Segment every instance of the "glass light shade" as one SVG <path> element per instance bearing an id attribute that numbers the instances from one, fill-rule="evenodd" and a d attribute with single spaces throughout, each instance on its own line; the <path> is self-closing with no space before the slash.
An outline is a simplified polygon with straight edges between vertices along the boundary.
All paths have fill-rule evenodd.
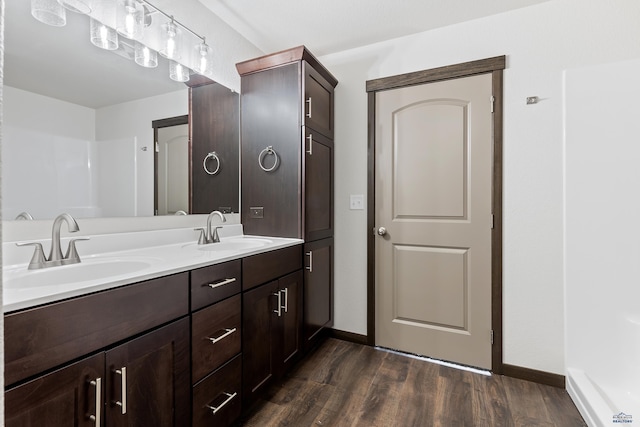
<path id="1" fill-rule="evenodd" d="M 118 36 L 117 32 L 113 29 L 92 18 L 90 20 L 90 38 L 93 45 L 106 50 L 115 50 L 119 48 Z"/>
<path id="2" fill-rule="evenodd" d="M 170 61 L 170 78 L 175 81 L 180 82 L 184 82 L 188 81 L 190 77 L 189 74 L 189 69 L 181 64 L 174 61 Z"/>
<path id="3" fill-rule="evenodd" d="M 212 75 L 212 65 L 213 61 L 212 54 L 212 49 L 207 45 L 204 42 L 196 45 L 195 50 L 196 50 L 194 71 L 200 74 L 205 75 Z"/>
<path id="4" fill-rule="evenodd" d="M 162 48 L 158 52 L 166 58 L 175 60 L 180 59 L 180 46 L 182 34 L 176 23 L 173 20 L 162 25 L 161 40 L 161 44 Z"/>
<path id="5" fill-rule="evenodd" d="M 43 23 L 48 25 L 60 27 L 66 25 L 66 12 L 64 7 L 56 0 L 31 0 L 31 13 L 34 18 Z"/>
<path id="6" fill-rule="evenodd" d="M 139 65 L 149 68 L 153 68 L 157 67 L 158 63 L 158 59 L 157 52 L 151 49 L 145 45 L 139 42 L 135 42 L 135 62 Z"/>
<path id="7" fill-rule="evenodd" d="M 144 9 L 141 3 L 135 0 L 118 0 L 116 7 L 116 29 L 118 33 L 127 38 L 132 39 L 136 39 L 141 38 L 144 26 Z"/>
<path id="8" fill-rule="evenodd" d="M 91 0 L 58 0 L 59 3 L 67 9 L 75 13 L 88 14 L 92 11 L 92 7 Z"/>

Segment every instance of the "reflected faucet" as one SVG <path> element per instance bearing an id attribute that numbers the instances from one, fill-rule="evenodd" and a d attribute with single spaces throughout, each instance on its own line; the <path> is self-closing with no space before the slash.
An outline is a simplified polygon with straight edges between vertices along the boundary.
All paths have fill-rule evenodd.
<path id="1" fill-rule="evenodd" d="M 30 245 L 35 246 L 35 251 L 29 264 L 28 269 L 39 269 L 49 267 L 79 263 L 80 259 L 75 246 L 76 240 L 89 240 L 86 238 L 74 239 L 70 240 L 66 255 L 62 255 L 60 236 L 62 223 L 66 222 L 70 232 L 75 232 L 79 231 L 79 227 L 75 219 L 67 213 L 64 213 L 55 218 L 52 228 L 52 233 L 51 250 L 48 258 L 45 257 L 41 242 L 32 242 L 16 243 L 17 246 L 25 246 Z"/>
<path id="2" fill-rule="evenodd" d="M 16 216 L 15 220 L 32 220 L 34 219 L 32 215 L 29 213 L 25 211 L 23 212 L 22 212 Z"/>
<path id="3" fill-rule="evenodd" d="M 226 217 L 219 211 L 217 210 L 210 213 L 207 218 L 207 223 L 205 229 L 201 228 L 194 229 L 201 232 L 198 244 L 205 244 L 216 243 L 220 242 L 218 231 L 219 226 L 215 226 L 212 233 L 211 227 L 211 223 L 214 216 L 219 216 L 222 223 L 226 222 Z"/>

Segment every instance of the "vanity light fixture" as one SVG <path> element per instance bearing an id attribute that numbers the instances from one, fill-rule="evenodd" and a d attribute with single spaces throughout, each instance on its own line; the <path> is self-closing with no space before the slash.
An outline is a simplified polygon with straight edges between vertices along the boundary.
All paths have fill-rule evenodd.
<path id="1" fill-rule="evenodd" d="M 118 34 L 115 30 L 103 24 L 95 19 L 90 18 L 90 39 L 92 44 L 100 48 L 107 50 L 115 50 L 119 48 Z"/>
<path id="2" fill-rule="evenodd" d="M 135 61 L 137 64 L 147 68 L 153 68 L 157 67 L 158 63 L 158 59 L 157 52 L 151 49 L 147 46 L 139 42 L 135 42 Z"/>
<path id="3" fill-rule="evenodd" d="M 169 75 L 172 80 L 180 82 L 189 81 L 191 70 L 208 77 L 212 77 L 213 51 L 204 38 L 146 0 L 31 0 L 31 14 L 38 20 L 48 25 L 62 26 L 66 24 L 66 10 L 88 15 L 90 19 L 90 39 L 92 44 L 103 49 L 115 51 L 122 56 L 132 59 L 142 67 L 153 68 L 158 66 L 158 53 L 169 60 Z"/>
<path id="4" fill-rule="evenodd" d="M 182 33 L 176 24 L 173 15 L 170 21 L 162 25 L 162 48 L 159 52 L 163 57 L 174 60 L 180 59 L 180 47 Z"/>
<path id="5" fill-rule="evenodd" d="M 196 58 L 195 62 L 194 71 L 198 73 L 203 75 L 207 75 L 211 74 L 212 70 L 212 51 L 210 47 L 206 44 L 206 40 L 203 38 L 201 43 L 195 46 L 196 54 Z"/>
<path id="6" fill-rule="evenodd" d="M 170 63 L 170 78 L 175 81 L 180 82 L 184 82 L 188 81 L 190 77 L 189 74 L 189 69 L 181 64 L 177 62 L 172 60 Z"/>
<path id="7" fill-rule="evenodd" d="M 144 24 L 144 9 L 142 4 L 136 0 L 117 0 L 116 15 L 116 29 L 118 33 L 127 38 L 132 39 L 139 39 L 142 35 Z"/>
<path id="8" fill-rule="evenodd" d="M 64 7 L 56 0 L 31 0 L 31 13 L 34 18 L 43 23 L 52 26 L 62 27 L 62 26 L 66 25 L 66 12 Z"/>

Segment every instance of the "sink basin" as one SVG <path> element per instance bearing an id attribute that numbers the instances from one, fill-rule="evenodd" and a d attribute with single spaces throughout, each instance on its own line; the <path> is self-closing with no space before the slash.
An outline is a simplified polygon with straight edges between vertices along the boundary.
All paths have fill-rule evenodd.
<path id="1" fill-rule="evenodd" d="M 235 252 L 258 248 L 271 244 L 273 241 L 269 239 L 249 237 L 239 237 L 237 238 L 233 238 L 226 240 L 222 240 L 221 242 L 198 246 L 198 250 L 205 251 L 222 251 Z"/>
<path id="2" fill-rule="evenodd" d="M 82 260 L 79 264 L 46 268 L 37 270 L 29 270 L 24 267 L 3 272 L 3 287 L 13 289 L 24 289 L 37 287 L 58 286 L 93 280 L 109 278 L 137 272 L 146 269 L 154 263 L 154 259 L 140 258 L 131 259 L 127 258 L 117 258 Z"/>

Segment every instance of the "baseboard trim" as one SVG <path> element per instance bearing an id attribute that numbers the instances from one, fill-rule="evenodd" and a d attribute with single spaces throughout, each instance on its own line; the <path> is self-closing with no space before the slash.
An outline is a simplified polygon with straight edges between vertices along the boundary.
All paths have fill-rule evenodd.
<path id="1" fill-rule="evenodd" d="M 368 345 L 368 340 L 367 336 L 350 332 L 333 329 L 329 329 L 329 336 L 333 338 L 364 345 Z"/>
<path id="2" fill-rule="evenodd" d="M 508 364 L 503 364 L 502 369 L 502 374 L 506 376 L 529 381 L 545 385 L 566 389 L 566 379 L 564 375 L 556 374 Z"/>

